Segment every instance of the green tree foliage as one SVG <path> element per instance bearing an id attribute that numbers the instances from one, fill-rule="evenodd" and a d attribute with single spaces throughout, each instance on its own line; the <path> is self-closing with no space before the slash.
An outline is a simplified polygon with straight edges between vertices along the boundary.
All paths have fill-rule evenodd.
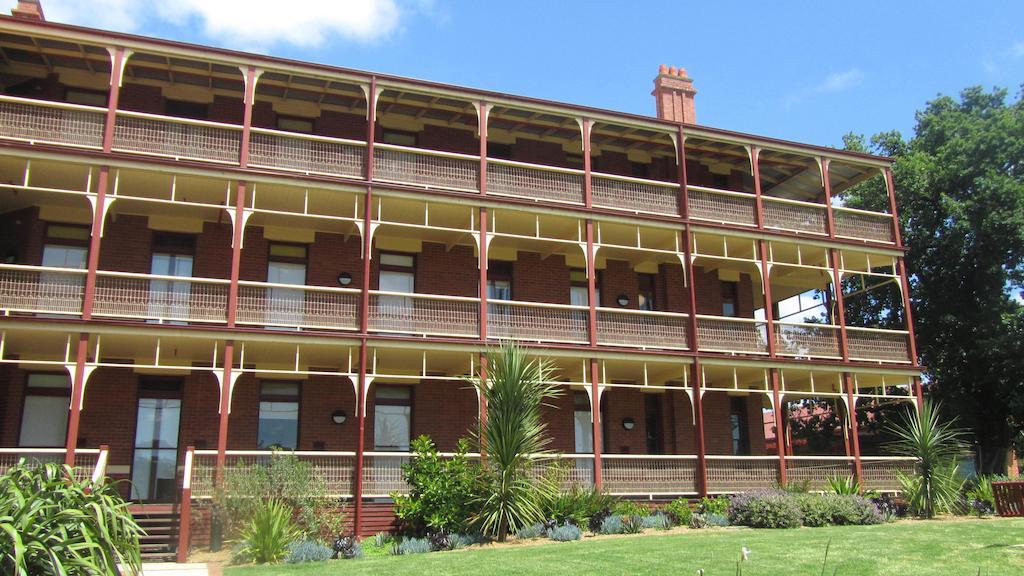
<path id="1" fill-rule="evenodd" d="M 511 342 L 487 354 L 487 380 L 478 377 L 471 382 L 487 403 L 486 418 L 479 439 L 487 454 L 483 464 L 484 489 L 476 504 L 479 508 L 478 525 L 483 533 L 504 541 L 508 533 L 515 533 L 522 527 L 544 520 L 543 505 L 554 497 L 557 487 L 543 471 L 545 457 L 553 456 L 548 449 L 551 440 L 541 416 L 541 405 L 559 394 L 557 387 L 550 383 L 552 371 L 551 363 L 544 359 L 531 359 L 524 349 Z"/>
<path id="2" fill-rule="evenodd" d="M 896 439 L 890 446 L 891 452 L 896 455 L 916 458 L 914 477 L 900 476 L 904 496 L 908 499 L 911 509 L 920 516 L 931 518 L 938 512 L 951 510 L 960 493 L 963 483 L 957 472 L 957 458 L 964 452 L 963 431 L 955 427 L 955 422 L 941 420 L 940 407 L 930 399 L 925 399 L 918 411 L 909 406 L 900 422 L 892 423 L 891 430 Z"/>
<path id="3" fill-rule="evenodd" d="M 907 141 L 897 132 L 877 133 L 868 144 L 862 136 L 846 135 L 846 148 L 892 156 L 896 161 L 893 169 L 910 284 L 919 355 L 926 372 L 929 390 L 974 433 L 981 471 L 1003 472 L 1008 448 L 1024 427 L 1024 310 L 1020 300 L 1024 279 L 1024 96 L 1008 103 L 1006 90 L 974 87 L 962 91 L 959 98 L 941 95 L 916 114 L 915 136 Z M 849 301 L 846 316 L 898 327 L 903 321 L 898 291 L 890 290 Z M 888 208 L 884 186 L 878 178 L 853 188 L 842 198 L 847 206 L 879 210 Z"/>
<path id="4" fill-rule="evenodd" d="M 73 480 L 72 468 L 51 463 L 31 468 L 22 463 L 11 468 L 0 479 L 0 573 L 23 576 L 68 575 L 121 575 L 120 566 L 128 573 L 137 573 L 140 566 L 139 536 L 143 533 L 128 510 L 128 505 L 119 495 L 114 484 L 98 484 Z"/>
<path id="5" fill-rule="evenodd" d="M 410 487 L 409 495 L 393 494 L 395 514 L 401 523 L 404 532 L 416 536 L 423 536 L 429 532 L 451 534 L 465 532 L 469 521 L 475 512 L 472 505 L 476 498 L 475 486 L 479 475 L 479 467 L 468 459 L 469 442 L 460 438 L 454 455 L 450 458 L 441 457 L 431 439 L 424 435 L 413 440 L 411 446 L 414 454 L 410 461 L 402 467 L 405 480 Z"/>

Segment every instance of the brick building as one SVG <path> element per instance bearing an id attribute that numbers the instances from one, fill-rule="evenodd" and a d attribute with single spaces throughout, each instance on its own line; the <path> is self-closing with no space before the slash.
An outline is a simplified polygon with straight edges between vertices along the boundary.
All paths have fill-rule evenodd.
<path id="1" fill-rule="evenodd" d="M 902 461 L 860 454 L 854 418 L 846 455 L 814 457 L 765 452 L 762 411 L 778 411 L 787 397 L 830 397 L 848 411 L 863 399 L 916 400 L 921 392 L 912 332 L 845 323 L 844 301 L 870 289 L 895 289 L 908 301 L 889 159 L 714 129 L 696 123 L 693 82 L 684 70 L 662 67 L 654 81 L 655 118 L 45 22 L 36 1 L 21 1 L 11 17 L 0 17 L 0 247 L 0 456 L 5 466 L 21 455 L 52 456 L 132 483 L 125 495 L 141 502 L 202 503 L 211 496 L 215 471 L 282 447 L 316 463 L 336 493 L 353 501 L 353 522 L 364 529 L 364 503 L 405 489 L 397 472 L 412 437 L 427 433 L 446 451 L 477 424 L 479 402 L 464 377 L 477 371 L 486 345 L 513 338 L 555 362 L 564 393 L 546 413 L 555 448 L 576 462 L 571 478 L 625 496 L 658 497 L 733 492 L 795 479 L 821 483 L 828 474 L 854 474 L 874 488 L 892 488 Z M 891 209 L 881 214 L 842 207 L 845 190 L 874 178 L 888 187 Z"/>

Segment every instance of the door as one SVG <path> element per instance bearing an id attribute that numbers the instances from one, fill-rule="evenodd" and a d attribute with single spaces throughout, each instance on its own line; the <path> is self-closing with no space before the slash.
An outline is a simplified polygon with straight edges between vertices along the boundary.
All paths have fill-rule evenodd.
<path id="1" fill-rule="evenodd" d="M 644 396 L 645 414 L 646 454 L 664 454 L 663 415 L 662 407 L 663 395 L 649 393 Z"/>
<path id="2" fill-rule="evenodd" d="M 77 227 L 50 225 L 47 233 L 52 236 L 44 246 L 41 263 L 43 267 L 54 268 L 62 268 L 83 270 L 87 268 L 88 251 L 87 246 L 88 231 Z M 80 301 L 75 310 L 80 310 L 80 302 L 83 297 L 85 275 L 49 271 L 40 273 L 37 308 L 41 310 L 54 310 L 54 305 L 62 305 L 75 300 Z M 80 233 L 83 239 L 81 244 L 75 244 L 79 238 L 64 238 Z"/>
<path id="3" fill-rule="evenodd" d="M 18 446 L 52 448 L 65 446 L 69 411 L 70 389 L 70 380 L 67 373 L 32 373 L 27 376 Z M 51 458 L 34 455 L 33 459 L 43 461 L 63 461 L 63 455 Z"/>
<path id="4" fill-rule="evenodd" d="M 277 286 L 267 289 L 267 323 L 272 326 L 297 327 L 302 324 L 304 308 L 304 292 L 300 289 L 294 289 Z M 268 265 L 268 277 L 267 282 L 271 284 L 304 286 L 306 277 L 306 265 L 292 262 L 271 261 Z"/>
<path id="5" fill-rule="evenodd" d="M 137 419 L 132 470 L 132 500 L 153 502 L 173 502 L 177 492 L 177 472 L 179 427 L 181 411 L 181 379 L 148 379 L 140 382 L 137 410 Z"/>
<path id="6" fill-rule="evenodd" d="M 403 254 L 382 253 L 380 256 L 379 291 L 392 294 L 383 294 L 378 297 L 379 315 L 384 325 L 395 331 L 414 331 L 414 302 L 412 298 L 398 295 L 415 293 L 415 259 L 413 255 Z"/>
<path id="7" fill-rule="evenodd" d="M 573 396 L 574 404 L 573 420 L 574 424 L 574 452 L 578 454 L 592 454 L 594 449 L 593 442 L 593 424 L 591 416 L 590 396 L 584 392 L 575 392 Z M 579 479 L 593 480 L 593 463 L 587 459 L 576 459 L 575 465 L 576 471 L 575 475 Z"/>
<path id="8" fill-rule="evenodd" d="M 191 287 L 190 282 L 158 279 L 150 281 L 150 295 L 148 315 L 151 320 L 163 322 L 169 319 L 182 324 L 189 319 L 189 307 Z M 188 278 L 192 276 L 193 264 L 193 257 L 189 255 L 169 253 L 155 253 L 152 258 L 151 267 L 151 274 L 160 276 Z"/>

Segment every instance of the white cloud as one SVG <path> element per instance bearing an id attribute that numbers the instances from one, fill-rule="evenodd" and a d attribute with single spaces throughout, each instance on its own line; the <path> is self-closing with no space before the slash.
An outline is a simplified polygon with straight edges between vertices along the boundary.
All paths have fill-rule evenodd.
<path id="1" fill-rule="evenodd" d="M 304 47 L 316 47 L 333 36 L 359 42 L 369 42 L 384 37 L 397 30 L 406 7 L 399 4 L 400 0 L 254 0 L 165 0 L 158 2 L 131 0 L 44 0 L 44 9 L 48 20 L 127 32 L 151 32 L 156 25 L 167 23 L 177 27 L 198 29 L 205 36 L 221 44 L 237 47 L 267 47 L 281 43 Z M 429 2 L 414 0 L 408 8 L 415 10 L 428 10 Z"/>
<path id="2" fill-rule="evenodd" d="M 820 93 L 839 92 L 857 86 L 863 79 L 863 74 L 858 68 L 854 68 L 841 72 L 834 72 L 830 74 L 820 83 L 814 89 L 814 91 Z"/>

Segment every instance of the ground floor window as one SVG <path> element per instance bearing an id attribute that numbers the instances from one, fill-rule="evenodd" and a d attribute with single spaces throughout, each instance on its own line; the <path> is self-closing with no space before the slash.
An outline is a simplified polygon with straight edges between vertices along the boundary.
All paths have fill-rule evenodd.
<path id="1" fill-rule="evenodd" d="M 266 381 L 261 382 L 258 429 L 258 447 L 263 450 L 272 448 L 293 450 L 297 448 L 299 413 L 299 390 L 300 386 L 298 382 Z"/>
<path id="2" fill-rule="evenodd" d="M 407 452 L 410 448 L 410 444 L 412 428 L 412 390 L 409 386 L 386 385 L 377 385 L 375 389 L 374 422 L 374 451 L 390 451 Z"/>
<path id="3" fill-rule="evenodd" d="M 70 382 L 67 374 L 57 373 L 33 373 L 28 375 L 25 392 L 19 442 L 21 447 L 64 447 L 66 440 L 70 395 Z"/>
<path id="4" fill-rule="evenodd" d="M 732 397 L 730 400 L 730 420 L 732 447 L 732 451 L 733 455 L 750 455 L 750 448 L 747 410 L 747 402 L 745 397 Z"/>

